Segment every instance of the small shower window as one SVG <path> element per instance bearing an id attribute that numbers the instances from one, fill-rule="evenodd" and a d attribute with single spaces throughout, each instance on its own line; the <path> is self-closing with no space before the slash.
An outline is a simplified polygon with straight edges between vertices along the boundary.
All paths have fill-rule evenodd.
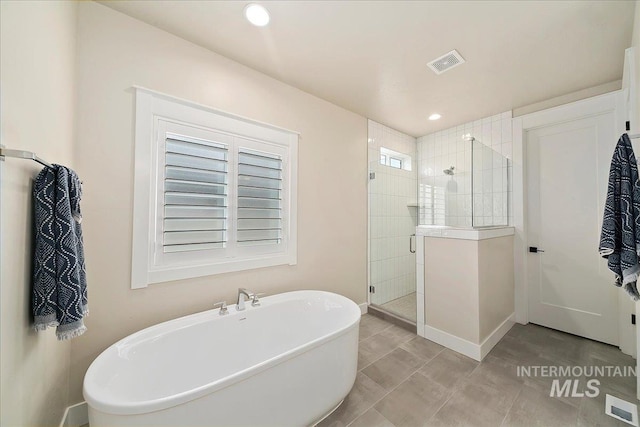
<path id="1" fill-rule="evenodd" d="M 390 157 L 389 162 L 389 166 L 395 168 L 402 169 L 402 160 L 394 157 Z"/>
<path id="2" fill-rule="evenodd" d="M 380 151 L 380 164 L 391 167 L 396 169 L 400 169 L 408 171 L 412 170 L 411 156 L 409 155 L 391 150 L 381 146 Z"/>

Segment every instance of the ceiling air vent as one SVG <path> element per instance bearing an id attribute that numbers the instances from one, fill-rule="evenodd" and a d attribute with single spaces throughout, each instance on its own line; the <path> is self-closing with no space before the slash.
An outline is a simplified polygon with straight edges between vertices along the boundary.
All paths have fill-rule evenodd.
<path id="1" fill-rule="evenodd" d="M 453 50 L 444 55 L 428 63 L 429 68 L 437 74 L 441 74 L 448 70 L 457 66 L 465 62 L 464 58 L 455 50 Z"/>

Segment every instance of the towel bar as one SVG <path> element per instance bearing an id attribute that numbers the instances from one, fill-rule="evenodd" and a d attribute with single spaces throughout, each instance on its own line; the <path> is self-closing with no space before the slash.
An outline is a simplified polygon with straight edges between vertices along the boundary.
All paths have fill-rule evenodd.
<path id="1" fill-rule="evenodd" d="M 5 157 L 19 158 L 23 159 L 27 159 L 35 161 L 51 169 L 52 165 L 38 157 L 35 153 L 27 151 L 10 149 L 0 148 L 0 160 L 4 160 Z"/>

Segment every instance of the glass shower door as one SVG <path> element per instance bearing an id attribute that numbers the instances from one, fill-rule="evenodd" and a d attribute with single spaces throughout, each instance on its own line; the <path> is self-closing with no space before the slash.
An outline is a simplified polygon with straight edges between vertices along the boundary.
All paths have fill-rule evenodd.
<path id="1" fill-rule="evenodd" d="M 416 279 L 415 232 L 418 220 L 417 191 L 416 152 L 417 148 L 415 138 L 405 135 L 369 120 L 369 267 L 370 303 L 376 307 L 412 322 L 416 322 Z"/>

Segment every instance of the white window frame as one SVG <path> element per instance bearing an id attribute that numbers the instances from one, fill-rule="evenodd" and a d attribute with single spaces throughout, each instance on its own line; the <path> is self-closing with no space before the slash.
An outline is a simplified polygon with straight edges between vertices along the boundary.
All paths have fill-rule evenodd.
<path id="1" fill-rule="evenodd" d="M 407 154 L 402 153 L 389 149 L 385 147 L 380 147 L 380 164 L 390 167 L 394 169 L 410 171 L 412 170 L 412 165 L 411 156 Z M 391 163 L 391 158 L 400 162 L 400 167 L 392 166 Z"/>
<path id="2" fill-rule="evenodd" d="M 295 265 L 297 261 L 297 183 L 298 133 L 217 110 L 195 103 L 136 86 L 135 131 L 135 162 L 131 289 L 145 288 L 150 284 L 279 265 Z M 159 161 L 166 133 L 173 133 L 182 128 L 194 129 L 203 136 L 212 133 L 220 135 L 233 146 L 260 150 L 260 147 L 270 146 L 270 151 L 281 156 L 283 167 L 283 186 L 282 195 L 283 217 L 282 242 L 277 252 L 260 247 L 244 247 L 238 252 L 235 247 L 236 214 L 230 216 L 227 239 L 232 249 L 224 258 L 215 255 L 220 250 L 195 251 L 179 254 L 164 254 L 157 249 L 162 246 L 162 227 L 164 215 L 161 211 L 164 184 L 164 164 Z M 230 189 L 228 196 L 228 212 L 235 212 L 236 206 L 235 193 Z M 234 165 L 236 153 L 229 150 L 229 164 Z M 234 173 L 235 166 L 230 166 L 229 174 Z"/>

